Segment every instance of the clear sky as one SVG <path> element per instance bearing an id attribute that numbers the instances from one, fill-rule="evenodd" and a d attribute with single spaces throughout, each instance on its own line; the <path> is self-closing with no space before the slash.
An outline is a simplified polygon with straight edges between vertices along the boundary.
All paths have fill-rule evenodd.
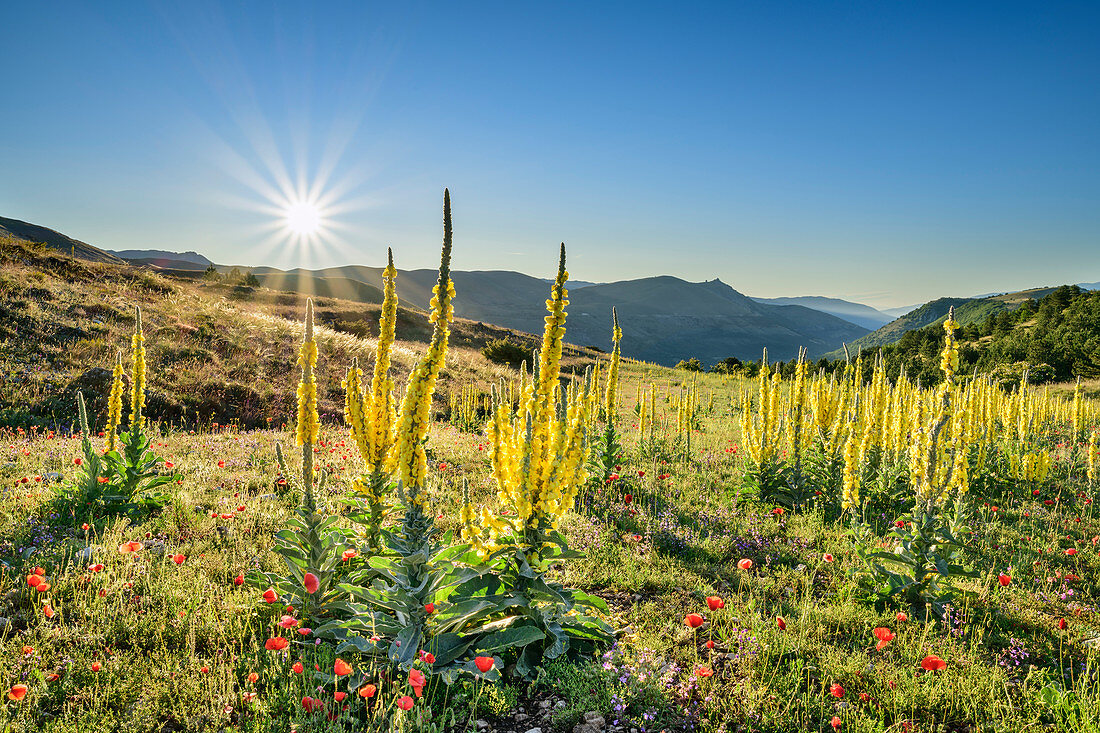
<path id="1" fill-rule="evenodd" d="M 434 267 L 438 253 L 442 188 L 452 188 L 456 269 L 513 269 L 543 276 L 553 274 L 557 241 L 566 240 L 573 278 L 602 281 L 666 274 L 697 280 L 719 278 L 751 296 L 829 294 L 888 308 L 934 298 L 1100 279 L 1100 3 L 1015 2 L 439 2 L 185 2 L 6 2 L 0 12 L 0 214 L 44 225 L 104 248 L 194 249 L 221 263 L 317 266 L 384 263 L 384 246 L 393 245 L 399 268 Z M 284 209 L 299 198 L 319 202 L 323 229 L 318 237 L 288 236 Z"/>

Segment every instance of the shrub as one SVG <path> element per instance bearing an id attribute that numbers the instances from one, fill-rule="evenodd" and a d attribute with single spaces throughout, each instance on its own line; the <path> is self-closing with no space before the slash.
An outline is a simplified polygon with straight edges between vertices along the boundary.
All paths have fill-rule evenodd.
<path id="1" fill-rule="evenodd" d="M 503 364 L 507 364 L 515 368 L 531 358 L 531 352 L 521 344 L 514 342 L 509 338 L 503 338 L 492 341 L 481 350 L 482 355 L 492 362 Z"/>

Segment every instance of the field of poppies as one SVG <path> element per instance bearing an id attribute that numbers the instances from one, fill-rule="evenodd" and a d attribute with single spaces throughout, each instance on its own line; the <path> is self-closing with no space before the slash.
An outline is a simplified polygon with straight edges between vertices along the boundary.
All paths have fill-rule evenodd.
<path id="1" fill-rule="evenodd" d="M 1096 515 L 1098 404 L 1081 394 L 958 374 L 953 319 L 945 321 L 941 384 L 892 381 L 860 355 L 832 374 L 762 369 L 756 378 L 677 371 L 620 359 L 618 320 L 608 323 L 616 347 L 590 370 L 562 369 L 568 299 L 564 247 L 547 305 L 546 330 L 529 368 L 508 372 L 492 387 L 448 379 L 448 400 L 435 389 L 446 373 L 451 299 L 449 201 L 431 336 L 405 374 L 392 368 L 397 284 L 389 268 L 378 338 L 355 342 L 350 362 L 335 361 L 349 346 L 315 323 L 312 301 L 302 316 L 297 364 L 278 367 L 297 383 L 297 407 L 260 431 L 205 422 L 175 426 L 147 406 L 146 384 L 163 383 L 147 360 L 142 312 L 135 309 L 127 353 L 118 353 L 106 394 L 75 393 L 71 423 L 7 428 L 0 435 L 0 528 L 3 724 L 5 731 L 623 731 L 1100 731 L 1100 681 L 1097 676 L 1100 519 Z M 341 384 L 343 411 L 321 420 L 318 378 Z"/>

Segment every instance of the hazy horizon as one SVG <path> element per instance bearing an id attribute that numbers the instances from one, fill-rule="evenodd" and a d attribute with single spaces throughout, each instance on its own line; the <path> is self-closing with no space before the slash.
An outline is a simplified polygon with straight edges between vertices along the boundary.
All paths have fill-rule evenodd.
<path id="1" fill-rule="evenodd" d="M 547 7 L 492 3 L 467 9 L 445 4 L 194 3 L 179 7 L 159 1 L 141 5 L 60 3 L 4 9 L 8 28 L 50 28 L 49 44 L 32 32 L 10 34 L 0 51 L 0 74 L 10 102 L 0 124 L 0 215 L 44 225 L 104 249 L 194 250 L 220 263 L 314 269 L 356 263 L 377 266 L 391 245 L 401 269 L 433 268 L 439 251 L 441 189 L 451 187 L 455 220 L 454 268 L 515 270 L 543 278 L 552 274 L 558 241 L 566 241 L 572 278 L 604 282 L 668 274 L 691 281 L 719 279 L 756 298 L 822 294 L 888 309 L 941 297 L 1100 280 L 1100 92 L 1095 83 L 1100 67 L 1100 6 L 1081 3 L 926 4 L 919 6 L 699 3 L 684 7 L 639 3 L 622 13 L 614 6 L 568 3 Z M 299 205 L 309 209 L 297 235 L 285 227 Z"/>

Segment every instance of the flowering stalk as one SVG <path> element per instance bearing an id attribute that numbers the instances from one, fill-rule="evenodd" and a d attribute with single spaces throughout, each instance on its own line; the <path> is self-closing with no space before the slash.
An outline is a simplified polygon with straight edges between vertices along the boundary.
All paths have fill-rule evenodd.
<path id="1" fill-rule="evenodd" d="M 303 465 L 302 470 L 305 508 L 311 512 L 315 505 L 313 490 L 314 471 L 313 464 L 313 447 L 319 438 L 320 426 L 317 408 L 317 386 L 315 377 L 318 349 L 314 333 L 314 308 L 312 299 L 308 299 L 303 341 L 299 350 L 298 363 L 301 368 L 301 377 L 297 392 L 298 403 L 296 437 L 297 444 L 301 446 Z"/>
<path id="2" fill-rule="evenodd" d="M 421 491 L 424 487 L 427 473 L 427 460 L 423 443 L 429 429 L 431 404 L 436 382 L 445 360 L 449 334 L 449 325 L 453 318 L 452 300 L 455 293 L 449 270 L 452 244 L 452 229 L 449 190 L 444 191 L 444 237 L 438 281 L 433 288 L 429 321 L 434 324 L 433 334 L 428 349 L 409 378 L 398 419 L 397 438 L 394 448 L 395 463 L 402 484 L 408 492 L 409 500 L 422 505 Z"/>
<path id="3" fill-rule="evenodd" d="M 388 266 L 383 270 L 384 298 L 381 311 L 375 363 L 369 395 L 364 392 L 358 359 L 354 359 L 343 383 L 345 390 L 345 418 L 367 471 L 354 480 L 353 489 L 367 504 L 367 539 L 372 548 L 377 548 L 380 530 L 388 509 L 390 455 L 394 442 L 395 404 L 392 379 L 389 373 L 392 347 L 394 343 L 397 307 L 396 272 L 393 262 L 392 250 L 388 250 Z"/>
<path id="4" fill-rule="evenodd" d="M 131 411 L 130 422 L 131 430 L 141 430 L 143 423 L 142 410 L 145 404 L 145 391 L 146 369 L 144 340 L 140 307 L 137 306 L 135 331 L 132 337 L 132 370 L 130 404 Z"/>
<path id="5" fill-rule="evenodd" d="M 604 410 L 606 421 L 610 424 L 615 422 L 618 399 L 618 388 L 620 361 L 620 343 L 622 336 L 622 331 L 619 324 L 615 307 L 612 308 L 613 324 L 612 340 L 613 347 L 606 389 Z"/>
<path id="6" fill-rule="evenodd" d="M 117 433 L 121 420 L 123 391 L 125 391 L 123 381 L 124 371 L 122 361 L 122 352 L 117 351 L 111 388 L 108 397 L 107 450 L 111 451 L 115 449 L 117 444 Z"/>
<path id="7" fill-rule="evenodd" d="M 587 475 L 585 465 L 589 453 L 586 432 L 590 402 L 590 387 L 587 377 L 583 389 L 571 390 L 562 401 L 560 393 L 560 359 L 567 303 L 565 253 L 563 244 L 551 299 L 547 301 L 543 347 L 537 362 L 538 370 L 518 406 L 514 408 L 496 393 L 493 418 L 488 430 L 492 447 L 490 459 L 501 502 L 515 512 L 500 520 L 521 543 L 528 555 L 540 552 L 547 532 L 555 529 L 562 516 L 572 508 L 577 492 Z"/>

